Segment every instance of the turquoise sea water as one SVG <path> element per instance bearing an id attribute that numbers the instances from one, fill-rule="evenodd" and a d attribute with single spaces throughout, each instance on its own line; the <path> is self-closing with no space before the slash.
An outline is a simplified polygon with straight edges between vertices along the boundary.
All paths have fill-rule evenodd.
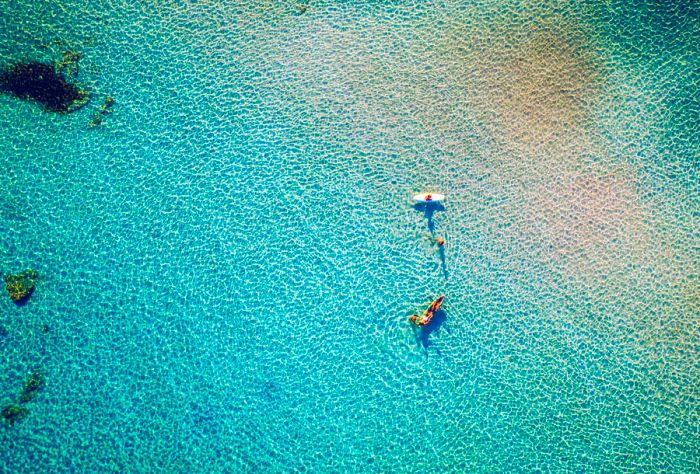
<path id="1" fill-rule="evenodd" d="M 30 301 L 20 308 L 1 298 L 0 403 L 13 403 L 32 369 L 44 370 L 47 385 L 28 407 L 28 418 L 0 428 L 1 472 L 700 472 L 700 138 L 699 13 L 697 2 L 434 2 L 310 2 L 303 13 L 296 2 L 51 1 L 0 1 L 0 62 L 58 59 L 69 49 L 83 54 L 78 78 L 94 95 L 89 106 L 68 116 L 44 112 L 35 104 L 0 95 L 0 272 L 37 268 L 43 277 Z M 429 330 L 416 331 L 406 318 L 445 293 L 445 312 Z M 412 193 L 438 189 L 449 197 L 431 219 L 410 204 Z M 114 112 L 96 129 L 87 124 L 106 96 L 115 97 Z M 428 228 L 447 239 L 443 262 Z"/>

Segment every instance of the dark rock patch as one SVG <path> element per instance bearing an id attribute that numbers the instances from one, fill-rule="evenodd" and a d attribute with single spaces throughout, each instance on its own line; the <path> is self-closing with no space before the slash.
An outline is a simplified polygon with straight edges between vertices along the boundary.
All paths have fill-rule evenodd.
<path id="1" fill-rule="evenodd" d="M 27 301 L 35 289 L 36 282 L 39 278 L 39 274 L 35 270 L 29 269 L 17 274 L 5 275 L 4 279 L 7 290 L 11 299 L 16 303 L 21 305 Z"/>
<path id="2" fill-rule="evenodd" d="M 10 404 L 2 409 L 0 412 L 0 416 L 4 419 L 5 423 L 10 426 L 14 425 L 18 421 L 19 421 L 27 416 L 29 412 L 27 409 L 16 404 Z"/>
<path id="3" fill-rule="evenodd" d="M 45 379 L 44 372 L 39 369 L 31 373 L 31 374 L 25 382 L 20 397 L 20 402 L 25 403 L 33 400 L 37 395 L 40 390 L 44 387 L 45 383 Z"/>
<path id="4" fill-rule="evenodd" d="M 66 68 L 57 69 L 56 65 L 34 62 L 17 64 L 4 68 L 0 73 L 0 91 L 18 98 L 26 100 L 32 100 L 38 103 L 46 110 L 59 113 L 67 113 L 75 111 L 89 102 L 89 93 L 76 85 L 67 81 L 61 70 Z"/>
<path id="5" fill-rule="evenodd" d="M 99 110 L 93 114 L 92 118 L 89 124 L 90 127 L 95 127 L 99 125 L 103 122 L 103 118 L 113 112 L 112 108 L 114 107 L 115 101 L 113 97 L 107 96 Z"/>

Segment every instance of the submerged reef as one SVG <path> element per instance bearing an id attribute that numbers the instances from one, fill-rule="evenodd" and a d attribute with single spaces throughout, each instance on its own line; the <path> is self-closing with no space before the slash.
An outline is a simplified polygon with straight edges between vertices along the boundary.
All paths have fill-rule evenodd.
<path id="1" fill-rule="evenodd" d="M 29 269 L 17 274 L 5 275 L 4 279 L 7 290 L 11 299 L 16 303 L 21 303 L 26 302 L 33 292 L 35 288 L 36 282 L 39 278 L 38 272 L 31 269 Z"/>
<path id="2" fill-rule="evenodd" d="M 0 413 L 6 424 L 10 426 L 14 425 L 15 422 L 19 421 L 27 416 L 29 412 L 29 410 L 15 403 L 5 406 Z"/>
<path id="3" fill-rule="evenodd" d="M 20 397 L 20 402 L 25 403 L 33 400 L 41 389 L 45 386 L 45 379 L 44 372 L 40 369 L 36 369 L 38 370 L 33 371 L 25 382 Z"/>
<path id="4" fill-rule="evenodd" d="M 95 127 L 101 124 L 104 117 L 112 113 L 113 112 L 112 107 L 114 106 L 115 102 L 114 98 L 110 96 L 107 96 L 99 110 L 94 113 L 91 120 L 89 124 L 90 127 Z"/>
<path id="5" fill-rule="evenodd" d="M 0 413 L 5 422 L 8 426 L 12 426 L 16 422 L 24 418 L 29 414 L 29 410 L 23 406 L 25 403 L 33 401 L 45 385 L 45 377 L 43 369 L 35 369 L 29 376 L 25 382 L 19 397 L 18 403 L 12 403 L 4 407 Z"/>
<path id="6" fill-rule="evenodd" d="M 69 74 L 75 77 L 79 71 L 79 61 L 84 56 L 80 53 L 73 51 L 68 51 L 63 53 L 61 61 L 56 62 L 56 70 L 63 74 Z"/>
<path id="7" fill-rule="evenodd" d="M 0 91 L 24 100 L 32 100 L 38 103 L 46 110 L 59 113 L 67 113 L 75 111 L 88 103 L 89 99 L 89 92 L 81 89 L 76 85 L 67 81 L 62 71 L 72 68 L 77 72 L 77 66 L 73 66 L 76 57 L 71 57 L 69 62 L 51 65 L 37 62 L 21 63 L 4 68 L 0 73 Z"/>

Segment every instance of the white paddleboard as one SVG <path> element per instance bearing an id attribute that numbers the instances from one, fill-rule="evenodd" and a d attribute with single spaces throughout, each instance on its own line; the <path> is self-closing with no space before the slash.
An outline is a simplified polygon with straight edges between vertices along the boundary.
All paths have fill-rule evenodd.
<path id="1" fill-rule="evenodd" d="M 445 195 L 437 193 L 421 193 L 413 196 L 413 199 L 418 202 L 423 203 L 437 202 L 441 201 L 445 199 Z"/>

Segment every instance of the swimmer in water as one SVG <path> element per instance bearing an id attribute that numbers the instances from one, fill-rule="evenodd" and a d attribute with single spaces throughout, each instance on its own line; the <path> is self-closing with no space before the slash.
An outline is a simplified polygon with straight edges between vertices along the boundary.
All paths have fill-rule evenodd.
<path id="1" fill-rule="evenodd" d="M 440 308 L 444 300 L 445 296 L 443 295 L 433 301 L 429 307 L 420 318 L 416 315 L 412 315 L 409 319 L 414 323 L 419 326 L 424 326 L 428 324 L 432 319 L 435 314 Z"/>

